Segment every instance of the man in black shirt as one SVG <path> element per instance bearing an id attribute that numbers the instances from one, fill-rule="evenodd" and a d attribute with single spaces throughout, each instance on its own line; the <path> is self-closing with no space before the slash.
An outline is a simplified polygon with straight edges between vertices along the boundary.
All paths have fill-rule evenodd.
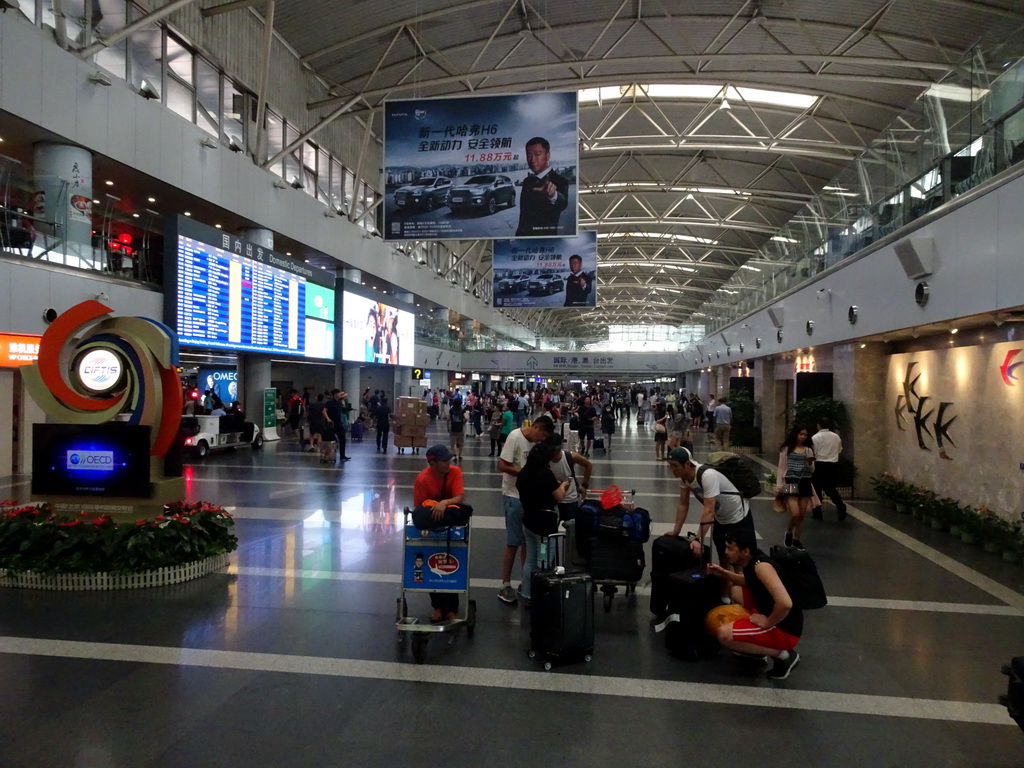
<path id="1" fill-rule="evenodd" d="M 589 295 L 593 287 L 593 275 L 583 272 L 582 257 L 574 253 L 569 259 L 569 265 L 570 273 L 565 282 L 565 289 L 566 293 L 564 306 L 569 307 L 590 305 Z"/>
<path id="2" fill-rule="evenodd" d="M 730 581 L 733 586 L 742 588 L 742 604 L 753 613 L 748 619 L 742 619 L 718 628 L 718 638 L 723 646 L 737 652 L 756 655 L 766 655 L 775 660 L 767 675 L 769 679 L 779 680 L 787 678 L 801 658 L 795 649 L 803 630 L 803 611 L 795 605 L 771 560 L 757 548 L 754 530 L 735 529 L 725 535 L 725 558 L 728 564 L 739 568 L 740 572 L 729 571 L 714 563 L 708 566 L 708 573 Z M 734 588 L 734 602 L 740 596 Z"/>
<path id="3" fill-rule="evenodd" d="M 589 458 L 595 434 L 594 434 L 595 422 L 599 421 L 599 415 L 597 409 L 592 405 L 591 396 L 586 396 L 578 411 L 579 438 L 582 455 Z"/>

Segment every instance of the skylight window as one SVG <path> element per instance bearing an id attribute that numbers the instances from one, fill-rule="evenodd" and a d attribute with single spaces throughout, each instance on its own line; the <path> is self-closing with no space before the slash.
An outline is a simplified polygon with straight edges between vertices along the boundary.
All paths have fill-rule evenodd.
<path id="1" fill-rule="evenodd" d="M 645 93 L 650 98 L 709 101 L 718 98 L 725 98 L 735 104 L 746 102 L 750 104 L 762 104 L 799 109 L 808 109 L 817 102 L 818 96 L 781 91 L 709 84 L 650 84 L 631 86 L 617 86 L 583 89 L 579 90 L 579 103 L 590 103 L 610 101 L 615 102 L 624 95 L 643 97 Z"/>
<path id="2" fill-rule="evenodd" d="M 624 233 L 598 233 L 598 239 L 625 239 L 629 238 L 661 240 L 693 242 L 712 245 L 716 244 L 715 240 L 688 235 L 675 234 L 656 232 L 626 232 Z"/>

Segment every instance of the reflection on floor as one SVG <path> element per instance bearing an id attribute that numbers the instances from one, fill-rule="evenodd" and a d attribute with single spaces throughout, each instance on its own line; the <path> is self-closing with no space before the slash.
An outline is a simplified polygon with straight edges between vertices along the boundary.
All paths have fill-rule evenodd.
<path id="1" fill-rule="evenodd" d="M 352 462 L 326 467 L 288 441 L 199 461 L 187 467 L 188 496 L 228 505 L 236 515 L 241 545 L 228 572 L 174 587 L 118 593 L 50 593 L 0 589 L 0 676 L 4 766 L 310 766 L 479 765 L 496 757 L 545 764 L 601 766 L 707 765 L 755 749 L 760 766 L 1020 766 L 1024 737 L 995 701 L 1006 684 L 998 669 L 1010 656 L 1024 654 L 1024 568 L 1001 562 L 867 502 L 853 504 L 849 521 L 809 521 L 804 542 L 815 556 L 830 594 L 831 606 L 808 615 L 800 665 L 787 681 L 773 683 L 725 655 L 693 665 L 670 657 L 652 630 L 645 586 L 634 597 L 616 596 L 607 614 L 598 609 L 595 659 L 546 673 L 526 656 L 529 627 L 523 609 L 496 600 L 503 535 L 499 476 L 486 439 L 469 436 L 463 466 L 475 516 L 470 573 L 479 611 L 475 636 L 433 637 L 421 666 L 397 643 L 394 620 L 401 548 L 401 508 L 411 501 L 413 479 L 425 462 L 422 455 L 375 454 L 371 440 L 348 444 Z M 679 488 L 664 462 L 655 461 L 651 433 L 629 423 L 614 439 L 612 455 L 595 452 L 594 485 L 636 489 L 636 502 L 651 510 L 657 534 L 669 528 Z M 765 497 L 752 503 L 764 547 L 781 540 L 785 525 Z M 27 498 L 25 477 L 0 486 L 2 497 Z M 433 424 L 430 436 L 445 440 L 443 425 Z M 429 607 L 414 600 L 409 609 L 424 615 Z"/>

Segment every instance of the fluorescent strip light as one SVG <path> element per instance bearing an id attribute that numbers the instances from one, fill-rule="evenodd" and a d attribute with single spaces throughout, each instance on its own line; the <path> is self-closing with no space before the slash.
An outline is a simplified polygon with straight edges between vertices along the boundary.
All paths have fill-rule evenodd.
<path id="1" fill-rule="evenodd" d="M 770 238 L 773 241 L 791 243 L 799 243 L 799 240 L 782 236 L 774 236 Z"/>

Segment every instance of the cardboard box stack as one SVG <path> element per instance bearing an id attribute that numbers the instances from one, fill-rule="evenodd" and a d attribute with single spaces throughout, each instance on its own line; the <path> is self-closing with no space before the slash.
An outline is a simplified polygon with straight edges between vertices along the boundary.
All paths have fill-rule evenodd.
<path id="1" fill-rule="evenodd" d="M 392 429 L 394 437 L 394 444 L 398 449 L 411 448 L 426 448 L 426 428 L 429 423 L 429 417 L 426 410 L 426 404 L 423 399 L 414 397 L 399 397 L 392 421 Z"/>

